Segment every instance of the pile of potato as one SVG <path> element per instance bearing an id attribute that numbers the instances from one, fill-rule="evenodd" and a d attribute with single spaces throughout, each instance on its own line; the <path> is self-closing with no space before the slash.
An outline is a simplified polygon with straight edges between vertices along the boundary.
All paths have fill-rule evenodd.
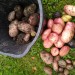
<path id="1" fill-rule="evenodd" d="M 44 31 L 42 35 L 43 44 L 44 48 L 51 48 L 50 51 L 50 53 L 49 53 L 45 51 L 40 52 L 40 56 L 44 63 L 45 62 L 47 65 L 52 64 L 52 66 L 54 70 L 54 71 L 58 72 L 58 75 L 69 75 L 69 70 L 72 70 L 75 66 L 75 61 L 71 61 L 70 59 L 63 60 L 62 57 L 66 56 L 69 52 L 70 51 L 70 47 L 74 47 L 75 49 L 75 43 L 74 45 L 75 41 L 75 37 L 74 39 L 75 33 L 75 23 L 70 21 L 72 20 L 72 16 L 75 16 L 75 6 L 71 5 L 65 5 L 64 8 L 64 13 L 61 13 L 64 15 L 60 15 L 62 14 L 59 12 L 57 12 L 53 14 L 53 18 L 48 20 L 47 27 Z M 52 75 L 52 69 L 49 67 L 45 67 L 44 70 L 48 75 Z"/>
<path id="2" fill-rule="evenodd" d="M 26 42 L 30 42 L 28 41 L 36 35 L 36 29 L 34 28 L 38 27 L 37 24 L 38 26 L 39 19 L 39 15 L 36 11 L 36 4 L 32 4 L 24 8 L 19 5 L 16 5 L 13 10 L 14 11 L 11 11 L 8 15 L 8 21 L 10 22 L 9 27 L 9 36 L 15 39 L 15 41 L 19 44 L 25 43 Z"/>

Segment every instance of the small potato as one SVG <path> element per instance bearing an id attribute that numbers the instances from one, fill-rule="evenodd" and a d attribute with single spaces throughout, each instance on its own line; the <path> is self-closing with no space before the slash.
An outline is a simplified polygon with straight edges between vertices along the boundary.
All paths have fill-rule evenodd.
<path id="1" fill-rule="evenodd" d="M 59 49 L 55 47 L 54 46 L 51 50 L 52 57 L 53 56 L 57 56 L 59 53 Z"/>
<path id="2" fill-rule="evenodd" d="M 52 69 L 49 67 L 44 67 L 44 70 L 46 74 L 51 75 L 52 75 Z"/>
<path id="3" fill-rule="evenodd" d="M 45 51 L 41 51 L 43 52 L 40 52 L 40 56 L 44 63 L 45 62 L 47 64 L 51 64 L 53 62 L 53 58 L 51 54 Z"/>
<path id="4" fill-rule="evenodd" d="M 69 75 L 69 70 L 65 69 L 64 71 L 64 75 Z"/>
<path id="5" fill-rule="evenodd" d="M 69 70 L 72 70 L 73 69 L 73 65 L 69 64 L 65 67 Z"/>
<path id="6" fill-rule="evenodd" d="M 47 29 L 43 32 L 42 36 L 42 40 L 46 40 L 51 32 L 51 29 Z"/>
<path id="7" fill-rule="evenodd" d="M 50 33 L 49 38 L 49 39 L 52 43 L 56 43 L 57 42 L 59 37 L 58 38 L 58 34 L 54 33 Z"/>
<path id="8" fill-rule="evenodd" d="M 62 68 L 66 68 L 67 63 L 63 60 L 62 59 L 58 61 L 58 65 Z"/>
<path id="9" fill-rule="evenodd" d="M 63 72 L 65 70 L 63 68 L 59 67 L 59 72 Z"/>
<path id="10" fill-rule="evenodd" d="M 75 61 L 72 61 L 73 66 L 75 67 Z"/>
<path id="11" fill-rule="evenodd" d="M 60 34 L 62 31 L 64 27 L 62 26 L 64 25 L 58 24 L 53 24 L 52 31 L 58 34 Z"/>
<path id="12" fill-rule="evenodd" d="M 72 20 L 72 17 L 69 15 L 63 15 L 62 18 L 64 22 L 68 22 Z"/>
<path id="13" fill-rule="evenodd" d="M 65 43 L 67 43 L 71 41 L 74 36 L 74 23 L 70 22 L 67 22 L 67 23 L 64 30 L 61 35 L 61 40 Z"/>
<path id="14" fill-rule="evenodd" d="M 58 63 L 59 62 L 55 61 L 52 63 L 54 71 L 58 72 Z"/>
<path id="15" fill-rule="evenodd" d="M 48 38 L 45 40 L 44 40 L 43 44 L 44 48 L 50 48 L 53 44 L 51 41 L 50 42 Z"/>
<path id="16" fill-rule="evenodd" d="M 72 64 L 72 61 L 70 59 L 66 59 L 66 63 L 68 64 Z"/>
<path id="17" fill-rule="evenodd" d="M 64 7 L 64 11 L 69 15 L 71 16 L 75 16 L 75 6 L 73 5 L 65 5 Z"/>
<path id="18" fill-rule="evenodd" d="M 59 61 L 60 60 L 60 56 L 59 55 L 55 57 L 54 60 L 55 61 Z"/>
<path id="19" fill-rule="evenodd" d="M 13 21 L 15 18 L 15 11 L 11 11 L 8 16 L 8 21 Z"/>
<path id="20" fill-rule="evenodd" d="M 64 43 L 61 39 L 59 35 L 59 38 L 57 42 L 53 44 L 58 48 L 60 48 L 64 46 Z"/>
<path id="21" fill-rule="evenodd" d="M 25 42 L 28 42 L 30 38 L 30 34 L 26 34 L 23 39 L 24 39 Z"/>
<path id="22" fill-rule="evenodd" d="M 49 19 L 47 25 L 48 28 L 52 28 L 52 27 L 54 23 L 52 19 Z"/>
<path id="23" fill-rule="evenodd" d="M 18 27 L 19 30 L 25 33 L 31 33 L 31 30 L 35 30 L 34 29 L 30 24 L 23 22 L 19 22 Z"/>
<path id="24" fill-rule="evenodd" d="M 61 19 L 63 18 L 55 18 L 54 21 L 55 24 L 59 24 L 63 25 L 64 28 L 65 24 L 63 20 Z"/>
<path id="25" fill-rule="evenodd" d="M 65 56 L 69 53 L 70 49 L 70 47 L 68 46 L 63 46 L 60 50 L 59 54 L 61 57 Z"/>
<path id="26" fill-rule="evenodd" d="M 18 25 L 18 21 L 16 19 L 14 22 L 13 20 L 9 26 L 9 36 L 12 37 L 16 37 L 18 33 L 18 28 L 17 27 Z"/>

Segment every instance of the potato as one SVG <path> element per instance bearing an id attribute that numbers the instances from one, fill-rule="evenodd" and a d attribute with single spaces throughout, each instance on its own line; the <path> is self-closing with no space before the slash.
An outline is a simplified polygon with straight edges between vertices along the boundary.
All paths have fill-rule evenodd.
<path id="1" fill-rule="evenodd" d="M 75 67 L 75 61 L 72 61 L 73 66 Z"/>
<path id="2" fill-rule="evenodd" d="M 58 34 L 62 34 L 61 33 L 64 27 L 62 26 L 64 25 L 58 24 L 53 24 L 52 29 L 52 31 Z"/>
<path id="3" fill-rule="evenodd" d="M 68 46 L 63 46 L 60 50 L 59 54 L 61 57 L 65 56 L 69 53 L 70 49 L 70 47 Z"/>
<path id="4" fill-rule="evenodd" d="M 64 28 L 65 24 L 63 20 L 61 19 L 63 18 L 55 18 L 54 21 L 55 24 L 59 24 L 63 25 Z"/>
<path id="5" fill-rule="evenodd" d="M 59 61 L 60 60 L 60 56 L 59 55 L 55 57 L 54 60 L 55 61 Z"/>
<path id="6" fill-rule="evenodd" d="M 26 34 L 23 39 L 24 39 L 25 42 L 28 42 L 30 38 L 30 34 Z"/>
<path id="7" fill-rule="evenodd" d="M 52 69 L 49 67 L 44 67 L 44 70 L 46 74 L 51 75 L 52 75 Z"/>
<path id="8" fill-rule="evenodd" d="M 50 33 L 49 38 L 49 39 L 52 43 L 56 43 L 57 42 L 59 37 L 58 38 L 58 34 L 54 33 Z"/>
<path id="9" fill-rule="evenodd" d="M 52 28 L 52 27 L 54 23 L 52 19 L 49 19 L 47 25 L 48 28 Z"/>
<path id="10" fill-rule="evenodd" d="M 61 35 L 61 40 L 65 43 L 67 43 L 71 41 L 74 36 L 74 24 L 71 22 L 67 22 L 67 23 L 64 30 Z"/>
<path id="11" fill-rule="evenodd" d="M 66 59 L 66 63 L 68 64 L 72 64 L 72 61 L 70 59 Z"/>
<path id="12" fill-rule="evenodd" d="M 38 15 L 39 14 L 35 13 L 31 15 L 30 16 L 28 20 L 29 24 L 33 26 L 36 26 L 37 25 L 39 21 Z"/>
<path id="13" fill-rule="evenodd" d="M 55 61 L 52 63 L 54 71 L 58 72 L 58 65 L 57 61 Z"/>
<path id="14" fill-rule="evenodd" d="M 63 60 L 61 58 L 58 62 L 58 65 L 62 68 L 66 68 L 67 63 Z"/>
<path id="15" fill-rule="evenodd" d="M 69 15 L 71 16 L 75 16 L 75 6 L 73 5 L 65 5 L 64 7 L 64 11 Z"/>
<path id="16" fill-rule="evenodd" d="M 9 26 L 9 36 L 12 37 L 16 37 L 18 33 L 18 21 L 16 19 L 14 22 L 13 20 Z"/>
<path id="17" fill-rule="evenodd" d="M 65 70 L 63 68 L 59 67 L 59 72 L 63 72 Z"/>
<path id="18" fill-rule="evenodd" d="M 51 64 L 53 62 L 53 58 L 51 54 L 45 51 L 41 51 L 43 52 L 40 52 L 40 56 L 44 63 L 45 62 L 47 64 Z"/>
<path id="19" fill-rule="evenodd" d="M 69 64 L 65 67 L 69 70 L 72 70 L 73 69 L 73 65 Z"/>
<path id="20" fill-rule="evenodd" d="M 23 22 L 19 22 L 18 27 L 19 30 L 25 33 L 31 33 L 31 30 L 35 30 L 34 29 L 30 24 Z"/>
<path id="21" fill-rule="evenodd" d="M 45 40 L 44 40 L 43 44 L 44 48 L 50 48 L 53 44 L 51 41 L 50 42 L 48 38 Z"/>
<path id="22" fill-rule="evenodd" d="M 72 17 L 69 15 L 63 15 L 62 18 L 64 22 L 68 22 L 72 20 Z"/>
<path id="23" fill-rule="evenodd" d="M 51 29 L 47 29 L 43 32 L 42 36 L 42 40 L 46 40 L 51 32 Z"/>
<path id="24" fill-rule="evenodd" d="M 59 38 L 57 42 L 53 44 L 58 48 L 60 48 L 64 46 L 64 43 L 61 39 L 59 35 Z"/>
<path id="25" fill-rule="evenodd" d="M 69 75 L 69 70 L 65 69 L 64 71 L 64 75 Z"/>
<path id="26" fill-rule="evenodd" d="M 15 18 L 15 11 L 11 11 L 8 16 L 8 21 L 13 21 Z"/>
<path id="27" fill-rule="evenodd" d="M 55 47 L 54 46 L 51 50 L 52 57 L 53 56 L 57 56 L 59 53 L 59 49 Z"/>

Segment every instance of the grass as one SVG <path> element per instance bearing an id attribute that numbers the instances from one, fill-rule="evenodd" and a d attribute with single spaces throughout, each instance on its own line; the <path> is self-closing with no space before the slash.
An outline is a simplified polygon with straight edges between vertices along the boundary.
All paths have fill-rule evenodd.
<path id="1" fill-rule="evenodd" d="M 0 75 L 46 75 L 44 71 L 43 70 L 43 69 L 46 64 L 44 63 L 43 62 L 40 58 L 39 53 L 43 50 L 51 51 L 49 50 L 51 49 L 44 49 L 43 45 L 42 44 L 42 43 L 40 36 L 34 45 L 31 49 L 29 53 L 24 57 L 19 59 L 12 58 L 7 56 L 0 55 Z M 63 10 L 62 10 L 64 5 L 67 4 L 75 4 L 75 1 L 73 0 L 42 0 L 43 5 L 44 9 L 45 15 L 47 18 L 51 18 L 52 17 L 52 13 L 56 11 L 59 11 L 59 9 L 61 13 Z M 66 56 L 62 58 L 65 59 L 70 58 L 71 60 L 75 60 L 75 49 L 71 49 L 70 53 Z M 74 70 L 70 71 L 70 75 L 75 75 L 75 68 Z M 57 75 L 57 73 L 53 71 L 53 75 Z"/>

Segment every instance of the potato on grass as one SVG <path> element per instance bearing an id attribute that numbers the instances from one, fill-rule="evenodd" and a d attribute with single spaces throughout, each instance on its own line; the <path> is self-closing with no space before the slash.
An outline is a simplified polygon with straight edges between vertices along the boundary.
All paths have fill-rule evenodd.
<path id="1" fill-rule="evenodd" d="M 44 40 L 43 44 L 44 48 L 48 48 L 52 47 L 53 43 L 47 38 L 48 39 Z"/>
<path id="2" fill-rule="evenodd" d="M 44 67 L 44 70 L 46 74 L 51 75 L 52 75 L 52 69 L 49 67 Z"/>
<path id="3" fill-rule="evenodd" d="M 52 28 L 52 27 L 54 23 L 52 19 L 49 19 L 47 25 L 48 28 Z"/>
<path id="4" fill-rule="evenodd" d="M 70 49 L 70 47 L 68 46 L 63 46 L 60 50 L 59 54 L 61 57 L 65 56 L 69 53 Z"/>
<path id="5" fill-rule="evenodd" d="M 51 50 L 52 57 L 53 56 L 57 56 L 59 53 L 59 49 L 57 47 L 53 47 Z"/>
<path id="6" fill-rule="evenodd" d="M 53 56 L 49 53 L 45 51 L 41 51 L 43 52 L 40 52 L 40 56 L 44 63 L 45 62 L 47 64 L 51 64 L 53 61 Z"/>
<path id="7" fill-rule="evenodd" d="M 65 69 L 64 71 L 64 75 L 69 75 L 69 70 Z"/>
<path id="8" fill-rule="evenodd" d="M 60 48 L 64 46 L 64 43 L 61 39 L 59 35 L 59 38 L 57 42 L 53 44 L 58 48 Z"/>
<path id="9" fill-rule="evenodd" d="M 65 5 L 64 8 L 64 10 L 68 15 L 75 16 L 75 6 L 73 5 Z"/>
<path id="10" fill-rule="evenodd" d="M 56 43 L 57 42 L 59 37 L 58 38 L 58 34 L 54 33 L 50 33 L 49 38 L 49 39 L 52 43 Z"/>
<path id="11" fill-rule="evenodd" d="M 54 71 L 58 72 L 58 63 L 59 62 L 55 61 L 52 63 Z"/>
<path id="12" fill-rule="evenodd" d="M 46 40 L 51 32 L 51 29 L 47 29 L 43 32 L 42 36 L 42 40 Z"/>
<path id="13" fill-rule="evenodd" d="M 60 34 L 62 31 L 64 27 L 62 26 L 64 25 L 58 24 L 53 24 L 52 31 L 58 34 Z"/>
<path id="14" fill-rule="evenodd" d="M 69 70 L 72 70 L 73 69 L 73 65 L 69 64 L 65 67 Z"/>
<path id="15" fill-rule="evenodd" d="M 64 30 L 61 35 L 61 40 L 65 43 L 67 43 L 71 41 L 74 36 L 74 23 L 70 22 L 67 22 L 67 23 Z"/>

